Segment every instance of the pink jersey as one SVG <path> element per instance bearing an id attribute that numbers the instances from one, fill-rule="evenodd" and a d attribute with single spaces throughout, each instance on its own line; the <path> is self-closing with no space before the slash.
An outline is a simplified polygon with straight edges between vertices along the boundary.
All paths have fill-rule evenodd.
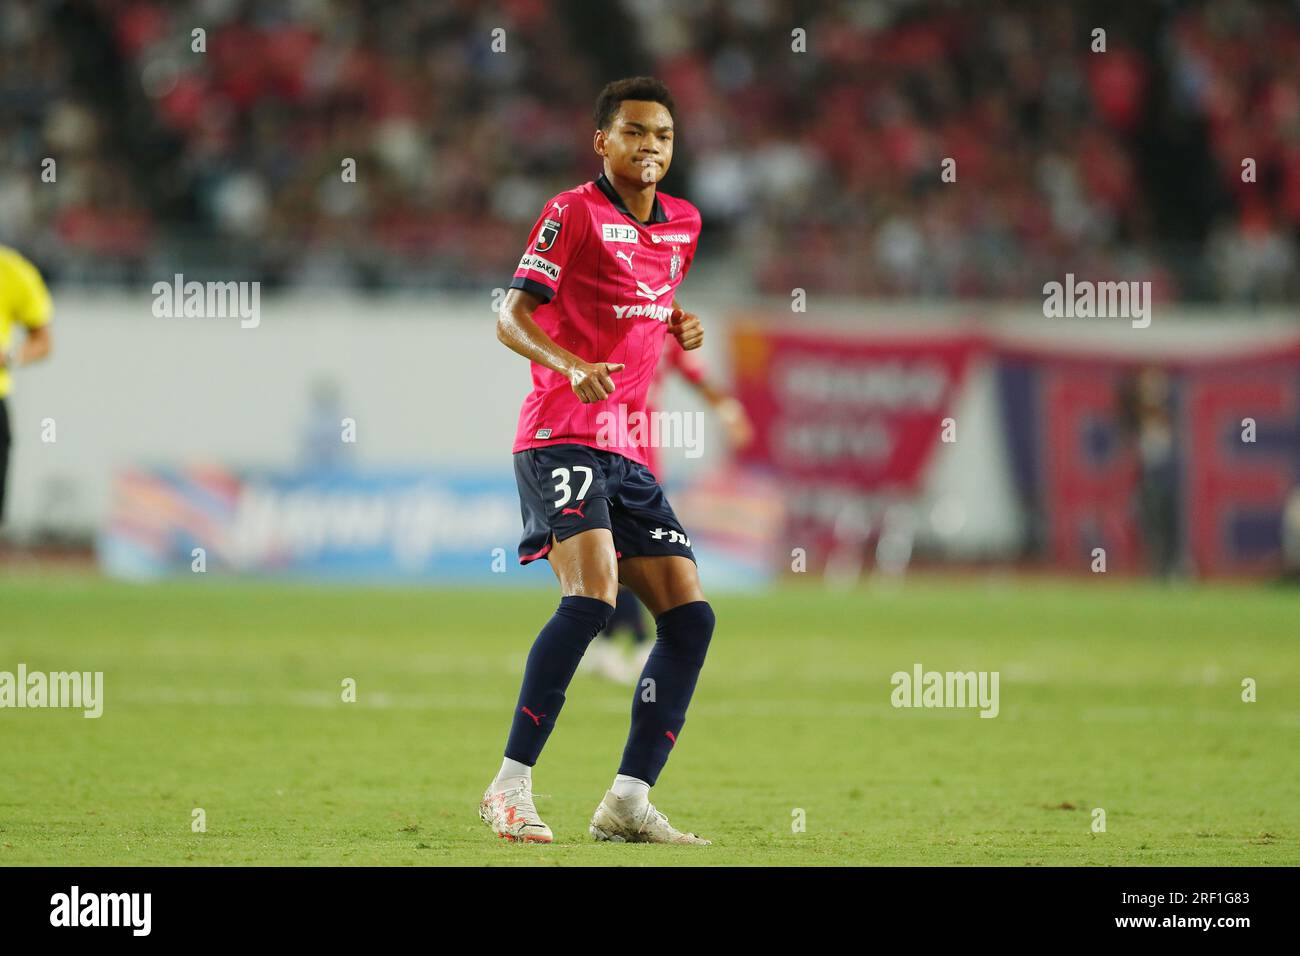
<path id="1" fill-rule="evenodd" d="M 603 174 L 599 179 L 559 195 L 549 202 L 531 231 L 527 246 L 510 286 L 532 293 L 545 302 L 533 312 L 535 321 L 556 343 L 588 362 L 624 363 L 626 368 L 611 375 L 617 389 L 609 399 L 587 405 L 578 400 L 565 376 L 533 362 L 533 389 L 522 405 L 513 451 L 564 443 L 582 444 L 612 452 L 649 466 L 645 447 L 652 432 L 647 417 L 647 400 L 665 341 L 675 292 L 693 262 L 700 225 L 699 211 L 690 203 L 658 192 L 648 224 L 636 220 Z"/>

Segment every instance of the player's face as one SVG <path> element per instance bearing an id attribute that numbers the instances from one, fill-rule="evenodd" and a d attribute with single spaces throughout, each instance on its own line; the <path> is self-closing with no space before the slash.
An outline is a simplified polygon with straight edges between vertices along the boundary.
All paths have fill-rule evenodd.
<path id="1" fill-rule="evenodd" d="M 624 179 L 642 182 L 659 182 L 667 172 L 672 159 L 674 133 L 671 114 L 662 104 L 647 101 L 623 100 L 608 130 L 598 130 L 595 137 L 595 151 L 607 159 L 612 174 Z"/>

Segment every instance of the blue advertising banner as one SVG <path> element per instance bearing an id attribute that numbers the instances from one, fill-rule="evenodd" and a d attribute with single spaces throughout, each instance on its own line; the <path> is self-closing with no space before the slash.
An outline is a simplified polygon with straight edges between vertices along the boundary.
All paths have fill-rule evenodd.
<path id="1" fill-rule="evenodd" d="M 110 520 L 99 542 L 99 561 L 109 575 L 145 578 L 198 570 L 241 574 L 487 585 L 553 585 L 554 578 L 545 567 L 520 567 L 515 554 L 522 524 L 512 473 L 434 473 L 423 470 L 379 472 L 330 471 L 294 472 L 241 471 L 218 466 L 134 468 L 117 476 Z"/>

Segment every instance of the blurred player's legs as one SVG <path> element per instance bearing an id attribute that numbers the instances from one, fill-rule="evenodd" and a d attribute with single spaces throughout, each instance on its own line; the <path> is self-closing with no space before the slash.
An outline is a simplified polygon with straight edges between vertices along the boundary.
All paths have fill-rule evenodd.
<path id="1" fill-rule="evenodd" d="M 603 637 L 615 637 L 620 630 L 628 630 L 634 644 L 643 644 L 648 638 L 643 615 L 641 602 L 629 588 L 621 586 L 616 603 L 614 613 L 602 633 Z"/>

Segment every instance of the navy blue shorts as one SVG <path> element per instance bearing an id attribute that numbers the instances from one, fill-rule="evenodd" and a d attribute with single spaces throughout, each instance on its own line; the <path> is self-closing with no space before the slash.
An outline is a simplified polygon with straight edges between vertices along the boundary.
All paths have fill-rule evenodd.
<path id="1" fill-rule="evenodd" d="M 617 557 L 679 555 L 695 560 L 689 539 L 663 493 L 662 488 L 648 468 L 621 455 L 578 444 L 559 444 L 516 452 L 513 456 L 524 528 L 518 551 L 521 565 L 546 556 L 552 546 L 552 534 L 556 542 L 593 528 L 608 528 L 612 533 Z"/>

